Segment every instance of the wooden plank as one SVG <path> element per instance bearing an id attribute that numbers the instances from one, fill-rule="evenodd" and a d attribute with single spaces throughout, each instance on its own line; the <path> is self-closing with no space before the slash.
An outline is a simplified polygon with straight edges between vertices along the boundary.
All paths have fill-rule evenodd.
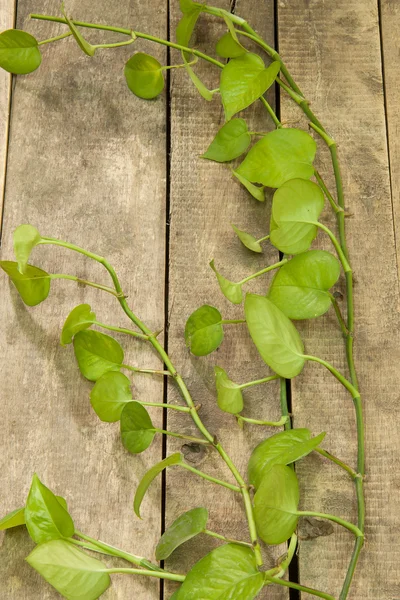
<path id="1" fill-rule="evenodd" d="M 214 364 L 225 368 L 235 381 L 243 382 L 265 376 L 268 371 L 255 350 L 243 325 L 227 327 L 224 343 L 218 351 L 209 357 L 198 359 L 190 355 L 185 347 L 183 334 L 186 320 L 195 309 L 205 303 L 217 306 L 225 318 L 237 318 L 243 311 L 224 300 L 208 263 L 214 257 L 217 267 L 230 279 L 237 280 L 275 261 L 278 253 L 269 247 L 263 256 L 257 256 L 244 249 L 233 233 L 230 222 L 261 237 L 268 231 L 270 203 L 261 204 L 251 198 L 231 177 L 226 167 L 198 159 L 224 121 L 220 100 L 216 97 L 210 104 L 201 99 L 182 71 L 172 71 L 171 100 L 172 122 L 169 299 L 170 314 L 169 351 L 188 383 L 195 402 L 202 405 L 200 415 L 208 428 L 216 435 L 241 472 L 245 475 L 247 461 L 253 447 L 272 431 L 250 426 L 240 431 L 234 419 L 217 408 L 213 369 Z M 170 524 L 181 512 L 197 506 L 207 506 L 210 515 L 209 528 L 237 539 L 249 539 L 241 499 L 228 490 L 215 486 L 178 469 L 171 469 L 167 474 L 166 497 L 166 525 Z M 274 383 L 255 388 L 245 398 L 247 416 L 279 419 L 279 386 Z M 218 455 L 211 450 L 199 452 L 195 446 L 185 445 L 183 449 L 188 463 L 217 477 L 231 481 L 232 477 Z M 172 569 L 186 569 L 216 545 L 207 536 L 201 536 L 179 548 L 166 564 Z M 260 29 L 273 44 L 273 4 L 246 0 L 236 2 L 236 12 L 246 18 L 256 17 Z M 222 23 L 204 15 L 199 25 L 193 44 L 212 53 L 212 48 L 225 29 Z M 268 121 L 261 106 L 256 105 L 244 113 L 252 129 L 264 130 Z M 169 412 L 168 427 L 171 431 L 183 430 L 192 435 L 198 434 L 190 420 Z M 211 89 L 218 87 L 218 73 L 208 65 L 197 63 L 196 70 Z M 287 599 L 287 589 L 271 587 L 261 593 L 260 598 Z M 281 548 L 266 551 L 267 564 L 274 566 L 276 556 L 285 550 Z M 180 13 L 173 2 L 170 21 L 175 28 Z M 174 387 L 170 385 L 168 402 L 179 402 L 179 396 Z M 182 444 L 168 440 L 168 453 L 181 449 Z M 266 280 L 255 280 L 253 290 L 266 290 Z M 229 1 L 218 2 L 222 8 L 229 8 Z M 174 587 L 168 584 L 166 598 Z"/>
<path id="2" fill-rule="evenodd" d="M 2 258 L 12 257 L 12 230 L 24 221 L 36 225 L 43 234 L 65 239 L 107 256 L 117 269 L 134 310 L 155 330 L 164 324 L 165 201 L 165 97 L 149 104 L 130 95 L 122 76 L 124 63 L 132 53 L 132 48 L 101 51 L 91 60 L 81 53 L 71 38 L 43 49 L 44 59 L 40 71 L 17 79 L 13 104 L 5 210 Z M 160 533 L 161 486 L 154 484 L 143 507 L 144 524 L 132 514 L 132 497 L 142 473 L 161 458 L 161 440 L 156 441 L 145 455 L 133 458 L 121 446 L 118 424 L 101 423 L 92 410 L 87 396 L 92 386 L 79 375 L 72 349 L 59 347 L 60 328 L 69 311 L 78 303 L 89 302 L 102 322 L 130 326 L 112 297 L 59 281 L 54 285 L 49 300 L 35 309 L 25 308 L 3 275 L 0 280 L 2 295 L 0 327 L 2 447 L 0 484 L 2 513 L 24 504 L 34 470 L 56 492 L 65 496 L 78 528 L 88 534 L 150 558 Z M 60 597 L 23 560 L 32 547 L 25 530 L 19 528 L 2 537 L 0 598 L 42 600 Z M 125 26 L 131 23 L 164 38 L 166 34 L 166 12 L 150 3 L 126 0 L 117 3 L 77 1 L 69 2 L 67 10 L 78 18 Z M 100 266 L 66 251 L 48 247 L 36 250 L 32 261 L 54 272 L 77 274 L 86 278 L 109 283 Z M 18 26 L 33 32 L 42 40 L 66 29 L 61 26 L 29 21 L 28 14 L 34 10 L 59 15 L 59 0 L 20 0 L 18 10 Z M 118 575 L 104 599 L 159 599 L 158 581 Z M 126 347 L 126 362 L 159 369 L 160 361 L 149 349 L 139 351 L 138 343 L 118 338 Z M 163 382 L 140 375 L 135 382 L 138 398 L 162 402 Z M 152 47 L 151 51 L 165 63 L 165 49 Z M 87 35 L 90 40 L 106 39 L 93 32 Z M 107 39 L 121 39 L 108 33 Z"/>
<path id="3" fill-rule="evenodd" d="M 399 474 L 393 463 L 399 444 L 394 414 L 400 379 L 398 367 L 400 356 L 398 300 L 398 281 L 388 169 L 377 3 L 373 0 L 336 1 L 328 3 L 299 0 L 292 2 L 278 2 L 280 51 L 295 78 L 311 101 L 313 109 L 338 142 L 348 211 L 353 215 L 347 221 L 350 255 L 356 279 L 355 294 L 356 325 L 355 354 L 365 409 L 367 461 L 366 492 L 367 505 L 366 544 L 349 598 L 353 600 L 391 600 L 400 596 L 399 577 L 399 550 L 396 538 L 400 515 L 395 491 L 400 487 Z M 296 426 L 309 426 L 313 432 L 327 431 L 325 447 L 354 465 L 356 448 L 354 413 L 350 397 L 316 365 L 309 365 L 293 385 L 293 405 Z M 335 528 L 335 534 L 300 543 L 300 577 L 303 583 L 325 590 L 337 597 L 343 581 L 353 542 L 348 533 Z M 346 477 L 317 457 L 312 456 L 301 462 L 298 469 L 302 487 L 302 504 L 304 508 L 333 513 L 356 520 L 356 506 L 352 484 Z M 301 325 L 300 329 L 306 343 L 307 351 L 334 363 L 341 371 L 345 371 L 344 351 L 339 334 L 334 332 L 335 318 L 329 313 L 324 319 Z M 329 160 L 324 151 L 318 165 L 333 189 Z M 283 118 L 292 119 L 297 112 L 286 101 L 282 103 Z"/>
<path id="4" fill-rule="evenodd" d="M 3 70 L 1 70 L 0 75 L 0 231 L 1 229 L 2 215 L 4 196 L 4 191 L 6 170 L 7 152 L 9 128 L 9 120 L 12 76 Z M 0 0 L 0 32 L 14 27 L 15 15 L 15 0 Z"/>

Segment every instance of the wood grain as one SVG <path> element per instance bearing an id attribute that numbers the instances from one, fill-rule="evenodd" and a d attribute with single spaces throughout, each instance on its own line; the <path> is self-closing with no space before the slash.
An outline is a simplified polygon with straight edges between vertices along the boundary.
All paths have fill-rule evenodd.
<path id="1" fill-rule="evenodd" d="M 71 38 L 43 49 L 43 62 L 40 70 L 26 77 L 17 77 L 13 100 L 4 221 L 2 258 L 12 258 L 12 230 L 25 221 L 36 225 L 44 235 L 63 238 L 108 257 L 115 266 L 134 310 L 155 330 L 163 327 L 165 251 L 165 96 L 149 104 L 131 95 L 123 79 L 123 65 L 132 53 L 132 48 L 99 51 L 92 60 L 82 54 Z M 161 486 L 154 484 L 143 507 L 144 523 L 133 517 L 132 501 L 137 482 L 148 467 L 161 458 L 161 440 L 157 440 L 146 454 L 135 458 L 122 448 L 117 424 L 101 423 L 92 410 L 88 398 L 91 385 L 80 376 L 71 348 L 59 347 L 60 329 L 69 311 L 79 303 L 89 302 L 102 322 L 130 326 L 113 297 L 76 286 L 70 282 L 55 282 L 48 301 L 33 310 L 25 307 L 4 275 L 0 279 L 2 297 L 0 327 L 2 453 L 0 482 L 2 514 L 24 504 L 34 470 L 57 493 L 65 496 L 78 529 L 124 549 L 150 557 L 160 533 Z M 5 600 L 47 600 L 60 596 L 23 561 L 32 547 L 24 528 L 2 535 L 0 597 Z M 77 18 L 126 26 L 132 23 L 159 36 L 166 36 L 166 11 L 137 1 L 93 2 L 83 1 L 68 2 L 68 11 Z M 84 278 L 109 283 L 100 266 L 72 253 L 48 247 L 35 250 L 32 261 L 54 272 L 77 274 Z M 29 21 L 28 13 L 35 11 L 59 15 L 59 1 L 20 0 L 18 8 L 18 24 L 43 40 L 64 30 L 63 26 Z M 143 600 L 159 598 L 158 581 L 124 576 L 113 577 L 113 585 L 104 597 L 111 600 L 133 597 Z M 126 362 L 159 369 L 160 361 L 149 349 L 139 353 L 138 343 L 118 337 L 126 350 Z M 137 396 L 150 401 L 163 401 L 163 383 L 145 375 L 134 378 Z M 164 63 L 165 49 L 152 47 L 151 51 Z M 102 35 L 90 31 L 89 40 L 103 39 Z M 122 39 L 109 33 L 107 39 Z M 161 424 L 159 412 L 154 418 Z"/>
<path id="2" fill-rule="evenodd" d="M 2 216 L 4 197 L 4 193 L 6 170 L 7 151 L 9 128 L 10 104 L 11 95 L 12 75 L 1 69 L 0 76 L 0 231 L 1 229 Z M 0 0 L 0 32 L 14 27 L 15 13 L 15 0 Z"/>

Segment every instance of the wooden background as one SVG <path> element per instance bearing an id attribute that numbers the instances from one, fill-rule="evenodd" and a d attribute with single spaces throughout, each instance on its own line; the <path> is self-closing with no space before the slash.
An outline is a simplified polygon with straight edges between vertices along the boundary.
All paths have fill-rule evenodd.
<path id="1" fill-rule="evenodd" d="M 277 253 L 268 245 L 262 257 L 249 254 L 235 238 L 229 223 L 261 235 L 268 233 L 269 203 L 257 204 L 230 177 L 227 168 L 198 159 L 224 119 L 218 99 L 209 104 L 199 98 L 182 70 L 170 71 L 171 87 L 155 102 L 140 101 L 130 94 L 123 81 L 123 66 L 133 48 L 99 51 L 92 60 L 82 54 L 71 39 L 43 48 L 43 66 L 30 76 L 13 78 L 0 72 L 0 189 L 4 186 L 1 259 L 12 258 L 12 230 L 27 221 L 47 236 L 60 237 L 108 257 L 116 267 L 136 313 L 154 329 L 165 327 L 169 352 L 187 380 L 207 425 L 216 433 L 243 472 L 252 446 L 272 431 L 248 427 L 241 433 L 233 420 L 217 411 L 211 373 L 214 363 L 227 368 L 238 382 L 262 376 L 266 370 L 241 326 L 227 330 L 225 343 L 215 356 L 199 360 L 189 356 L 182 339 L 185 320 L 203 302 L 218 305 L 226 318 L 234 318 L 238 310 L 223 300 L 207 263 L 211 258 L 233 280 L 276 260 Z M 271 44 L 275 44 L 320 118 L 338 142 L 345 187 L 350 252 L 356 280 L 355 303 L 357 318 L 356 359 L 365 407 L 367 458 L 367 512 L 366 545 L 349 599 L 354 600 L 395 600 L 400 598 L 400 554 L 398 536 L 400 522 L 397 424 L 400 393 L 399 278 L 396 240 L 399 210 L 400 164 L 398 89 L 400 8 L 398 0 L 275 0 L 219 0 L 219 5 L 245 17 Z M 1 405 L 0 508 L 2 514 L 23 504 L 34 470 L 54 491 L 65 496 L 79 530 L 151 559 L 162 528 L 185 509 L 204 504 L 210 509 L 210 528 L 239 538 L 246 535 L 240 500 L 175 468 L 152 486 L 143 507 L 143 523 L 134 518 L 131 506 L 135 485 L 148 467 L 181 444 L 155 442 L 145 454 L 133 458 L 120 445 L 118 426 L 99 422 L 87 399 L 91 385 L 79 376 L 71 348 L 61 349 L 58 336 L 66 315 L 78 303 L 89 301 L 101 321 L 119 325 L 126 324 L 112 300 L 68 282 L 55 282 L 49 300 L 33 310 L 26 308 L 2 275 L 0 317 Z M 294 425 L 327 432 L 325 447 L 354 464 L 356 443 L 352 401 L 319 366 L 310 364 L 292 384 Z M 77 19 L 126 26 L 162 37 L 172 34 L 179 16 L 177 0 L 122 0 L 118 2 L 69 0 L 67 10 Z M 298 565 L 301 582 L 338 595 L 353 544 L 350 534 L 335 527 L 329 535 L 302 525 Z M 310 456 L 299 464 L 303 509 L 329 511 L 354 520 L 356 509 L 353 486 L 346 476 L 317 456 Z M 1 535 L 0 597 L 5 600 L 46 600 L 59 597 L 23 560 L 33 546 L 23 527 Z M 64 30 L 60 25 L 30 21 L 29 12 L 59 14 L 58 0 L 0 0 L 0 29 L 18 26 L 45 40 Z M 320 355 L 345 371 L 343 347 L 332 312 L 322 319 L 299 325 L 309 353 Z M 99 267 L 59 249 L 43 248 L 36 250 L 32 261 L 46 269 L 107 282 Z M 174 586 L 159 587 L 158 582 L 117 575 L 104 598 L 150 600 L 168 598 Z M 246 414 L 273 419 L 279 415 L 278 388 L 271 383 L 246 395 Z M 214 544 L 201 536 L 179 549 L 167 565 L 173 569 L 186 569 Z M 139 376 L 134 379 L 138 397 L 152 401 L 175 400 L 178 392 L 159 381 Z M 184 446 L 187 462 L 222 477 L 228 477 L 217 456 Z M 223 29 L 212 19 L 203 17 L 194 44 L 209 49 Z M 295 108 L 283 98 L 277 100 L 284 123 L 306 125 Z M 259 106 L 245 112 L 254 130 L 270 128 Z M 168 414 L 168 429 L 195 430 L 181 414 Z M 284 589 L 267 588 L 260 597 L 281 600 L 300 598 Z M 140 43 L 140 48 L 155 54 L 164 65 L 169 57 L 164 47 Z M 207 65 L 197 65 L 209 85 L 217 87 L 217 74 Z M 128 362 L 136 362 L 139 345 L 123 340 Z M 322 148 L 319 169 L 330 180 L 330 163 Z M 150 352 L 140 355 L 140 364 L 157 367 L 157 358 Z M 283 548 L 265 554 L 270 565 Z M 253 290 L 264 290 L 266 281 L 257 281 Z M 89 40 L 106 38 L 91 31 Z M 163 417 L 158 411 L 153 417 L 160 425 Z"/>

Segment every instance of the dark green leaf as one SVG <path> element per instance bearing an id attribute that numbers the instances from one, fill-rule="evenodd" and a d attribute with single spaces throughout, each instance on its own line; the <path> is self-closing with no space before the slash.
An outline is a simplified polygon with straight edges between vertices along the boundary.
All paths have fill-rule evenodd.
<path id="1" fill-rule="evenodd" d="M 128 402 L 123 409 L 121 415 L 121 436 L 124 447 L 130 452 L 134 454 L 140 453 L 147 449 L 151 444 L 155 435 L 154 427 L 146 408 L 137 402 Z"/>
<path id="2" fill-rule="evenodd" d="M 32 249 L 41 241 L 41 237 L 37 229 L 31 225 L 25 224 L 16 228 L 13 237 L 14 253 L 18 263 L 18 269 L 22 275 L 25 271 Z"/>
<path id="3" fill-rule="evenodd" d="M 75 354 L 81 373 L 88 379 L 92 381 L 96 381 L 108 371 L 119 371 L 122 365 L 124 357 L 123 349 L 115 339 L 105 334 L 93 330 L 79 331 L 75 336 L 73 342 Z"/>
<path id="4" fill-rule="evenodd" d="M 177 547 L 201 533 L 206 528 L 208 517 L 208 513 L 207 509 L 199 507 L 188 511 L 179 516 L 167 529 L 162 536 L 156 548 L 155 554 L 158 561 L 167 559 Z"/>
<path id="5" fill-rule="evenodd" d="M 91 57 L 95 54 L 96 48 L 86 41 L 77 28 L 73 22 L 67 15 L 64 9 L 64 5 L 62 3 L 61 10 L 66 21 L 75 40 L 82 51 L 87 55 Z"/>
<path id="6" fill-rule="evenodd" d="M 82 304 L 75 307 L 68 316 L 64 324 L 61 335 L 61 344 L 64 346 L 72 343 L 72 339 L 78 332 L 89 328 L 96 321 L 96 317 L 95 313 L 91 311 L 90 305 L 86 304 Z"/>
<path id="7" fill-rule="evenodd" d="M 262 248 L 260 244 L 254 236 L 243 231 L 238 229 L 235 225 L 231 224 L 233 229 L 244 246 L 254 252 L 258 253 L 262 253 Z"/>
<path id="8" fill-rule="evenodd" d="M 251 142 L 251 135 L 249 134 L 247 124 L 245 120 L 240 118 L 236 118 L 226 123 L 222 126 L 207 150 L 201 157 L 218 162 L 225 162 L 230 161 L 238 157 L 247 149 Z"/>
<path id="9" fill-rule="evenodd" d="M 100 419 L 105 422 L 116 422 L 121 418 L 121 414 L 125 406 L 133 400 L 132 396 L 130 380 L 122 373 L 118 371 L 109 371 L 97 380 L 91 392 L 90 397 L 91 404 L 94 410 Z"/>
<path id="10" fill-rule="evenodd" d="M 324 206 L 324 196 L 319 186 L 312 182 L 301 179 L 292 179 L 284 184 L 275 192 L 273 200 L 270 228 L 270 240 L 272 244 L 285 254 L 298 254 L 307 251 L 318 232 L 318 227 L 312 223 L 317 222 Z"/>
<path id="11" fill-rule="evenodd" d="M 97 559 L 90 557 L 68 541 L 61 540 L 54 540 L 35 547 L 26 560 L 35 570 L 67 600 L 95 600 L 101 596 L 110 585 L 110 578 L 108 574 L 106 565 Z"/>
<path id="12" fill-rule="evenodd" d="M 28 531 L 32 539 L 38 544 L 51 540 L 74 535 L 74 524 L 68 512 L 53 493 L 43 484 L 35 474 L 33 478 L 25 509 L 25 520 Z"/>
<path id="13" fill-rule="evenodd" d="M 265 201 L 264 187 L 259 187 L 255 185 L 249 181 L 238 172 L 233 170 L 232 173 L 239 181 L 248 191 L 255 199 L 261 202 Z"/>
<path id="14" fill-rule="evenodd" d="M 284 465 L 276 464 L 266 472 L 254 497 L 254 514 L 258 533 L 261 539 L 266 543 L 272 545 L 276 545 L 285 542 L 293 533 L 297 527 L 298 517 L 297 513 L 299 498 L 299 490 L 297 478 L 293 469 Z"/>
<path id="15" fill-rule="evenodd" d="M 17 262 L 7 261 L 0 261 L 0 267 L 5 271 L 12 281 L 25 304 L 29 306 L 34 306 L 39 304 L 47 298 L 49 293 L 51 280 L 49 274 L 40 268 L 30 265 L 26 265 L 24 274 L 19 273 Z"/>
<path id="16" fill-rule="evenodd" d="M 223 340 L 224 334 L 222 324 L 222 317 L 220 312 L 214 307 L 207 305 L 203 305 L 191 314 L 186 324 L 185 331 L 185 340 L 187 345 L 195 356 L 201 356 L 208 355 L 219 347 Z"/>
<path id="17" fill-rule="evenodd" d="M 247 53 L 242 56 L 231 59 L 223 69 L 221 75 L 220 86 L 220 90 L 222 101 L 224 107 L 226 120 L 230 120 L 235 114 L 249 106 L 265 93 L 269 87 L 273 84 L 280 70 L 280 62 L 274 62 L 267 69 L 261 57 L 252 53 Z"/>
<path id="18" fill-rule="evenodd" d="M 180 464 L 182 462 L 182 458 L 180 453 L 174 453 L 158 463 L 148 470 L 140 482 L 136 491 L 134 499 L 134 511 L 137 516 L 141 519 L 140 511 L 140 507 L 143 499 L 146 492 L 152 482 L 163 470 L 169 466 Z"/>
<path id="19" fill-rule="evenodd" d="M 214 260 L 210 261 L 210 266 L 214 272 L 216 276 L 221 290 L 225 297 L 231 302 L 235 304 L 239 304 L 243 301 L 242 288 L 242 284 L 229 281 L 224 277 L 218 273 L 216 269 L 214 264 Z"/>
<path id="20" fill-rule="evenodd" d="M 241 390 L 239 385 L 230 380 L 225 370 L 220 367 L 216 366 L 214 368 L 217 392 L 217 400 L 219 408 L 224 411 L 233 414 L 239 414 L 243 409 L 243 399 Z"/>
<path id="21" fill-rule="evenodd" d="M 305 361 L 303 356 L 304 348 L 300 337 L 296 329 L 289 319 L 268 298 L 254 294 L 247 294 L 245 302 L 245 312 L 247 325 L 251 336 L 262 358 L 278 375 L 289 379 L 299 374 L 303 368 Z"/>
<path id="22" fill-rule="evenodd" d="M 42 58 L 37 41 L 33 36 L 26 32 L 16 29 L 11 29 L 0 33 L 0 67 L 9 72 L 15 74 L 27 74 L 33 72 L 40 66 Z"/>
<path id="23" fill-rule="evenodd" d="M 227 33 L 223 35 L 217 43 L 216 48 L 216 52 L 220 57 L 227 58 L 236 58 L 241 56 L 247 52 L 246 48 L 243 47 L 238 40 L 234 38 L 231 32 L 227 32 Z"/>
<path id="24" fill-rule="evenodd" d="M 315 318 L 325 313 L 331 307 L 331 298 L 328 291 L 337 281 L 340 275 L 340 265 L 338 260 L 328 252 L 320 250 L 312 250 L 296 256 L 278 270 L 272 281 L 267 297 L 290 318 L 297 320 Z"/>
<path id="25" fill-rule="evenodd" d="M 187 575 L 185 580 L 178 591 L 177 600 L 225 600 L 253 600 L 262 588 L 264 583 L 264 575 L 258 570 L 255 560 L 253 551 L 249 548 L 233 544 L 226 544 L 215 549 L 208 554 L 194 565 Z"/>
<path id="26" fill-rule="evenodd" d="M 158 60 L 150 55 L 139 52 L 133 55 L 126 63 L 124 73 L 128 87 L 137 96 L 144 99 L 152 99 L 158 96 L 162 91 L 164 87 L 164 78 L 162 72 L 162 67 Z"/>
<path id="27" fill-rule="evenodd" d="M 314 169 L 312 165 L 316 151 L 316 144 L 313 138 L 307 133 L 298 129 L 280 128 L 267 134 L 251 148 L 246 157 L 237 170 L 238 173 L 253 183 L 259 183 L 272 188 L 278 188 L 287 181 L 294 178 L 309 179 L 314 175 Z"/>
<path id="28" fill-rule="evenodd" d="M 25 525 L 25 507 L 23 507 L 10 512 L 0 520 L 0 531 L 5 530 L 19 526 Z M 57 496 L 56 497 L 61 506 L 67 510 L 67 504 L 64 498 Z"/>

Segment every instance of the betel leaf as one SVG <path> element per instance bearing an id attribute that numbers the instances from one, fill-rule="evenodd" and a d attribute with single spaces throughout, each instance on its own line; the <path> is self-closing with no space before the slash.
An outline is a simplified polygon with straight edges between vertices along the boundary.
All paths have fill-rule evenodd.
<path id="1" fill-rule="evenodd" d="M 47 298 L 50 290 L 51 279 L 49 274 L 40 268 L 30 265 L 26 265 L 25 270 L 23 274 L 18 270 L 18 266 L 16 262 L 8 261 L 0 261 L 0 267 L 7 273 L 20 295 L 24 303 L 29 306 L 35 306 L 39 304 Z"/>
<path id="2" fill-rule="evenodd" d="M 24 224 L 16 228 L 13 235 L 13 239 L 14 253 L 18 263 L 18 269 L 22 275 L 25 271 L 32 250 L 42 239 L 37 229 L 29 224 Z"/>
<path id="3" fill-rule="evenodd" d="M 73 342 L 74 350 L 80 371 L 86 378 L 92 381 L 96 381 L 108 371 L 119 371 L 122 365 L 124 357 L 124 353 L 122 348 L 116 340 L 110 336 L 93 330 L 85 330 L 77 333 L 74 338 Z"/>
<path id="4" fill-rule="evenodd" d="M 25 507 L 23 507 L 12 511 L 4 516 L 0 521 L 0 531 L 5 530 L 19 526 L 25 525 Z M 64 498 L 60 496 L 56 496 L 57 499 L 61 506 L 67 510 L 67 504 Z"/>
<path id="5" fill-rule="evenodd" d="M 32 35 L 24 31 L 16 29 L 11 29 L 0 33 L 0 67 L 10 73 L 17 74 L 27 74 L 33 72 L 40 66 L 42 58 L 37 41 Z"/>
<path id="6" fill-rule="evenodd" d="M 256 523 L 257 531 L 261 539 L 266 543 L 272 545 L 276 545 L 285 542 L 293 533 L 297 527 L 298 517 L 297 513 L 299 498 L 299 490 L 297 478 L 294 470 L 287 466 L 279 464 L 275 464 L 266 472 L 254 497 L 254 514 Z"/>
<path id="7" fill-rule="evenodd" d="M 274 194 L 272 206 L 270 229 L 270 242 L 282 252 L 288 254 L 298 254 L 307 251 L 318 232 L 318 227 L 313 223 L 317 222 L 324 206 L 324 196 L 319 186 L 312 182 L 301 179 L 293 179 L 283 184 Z"/>
<path id="8" fill-rule="evenodd" d="M 340 275 L 340 263 L 330 252 L 319 250 L 311 250 L 294 257 L 277 271 L 272 281 L 267 297 L 291 319 L 297 320 L 315 318 L 325 313 L 331 307 L 331 297 L 328 290 L 337 282 Z"/>
<path id="9" fill-rule="evenodd" d="M 262 588 L 264 583 L 264 575 L 258 570 L 252 549 L 235 544 L 226 544 L 213 550 L 194 565 L 187 575 L 177 594 L 177 600 L 227 600 L 239 599 L 244 600 L 253 600 Z"/>
<path id="10" fill-rule="evenodd" d="M 205 356 L 217 349 L 222 342 L 224 335 L 222 323 L 222 315 L 216 308 L 208 305 L 203 305 L 191 314 L 186 323 L 185 330 L 185 342 L 195 356 Z"/>
<path id="11" fill-rule="evenodd" d="M 86 304 L 82 304 L 75 307 L 69 314 L 64 324 L 61 335 L 61 345 L 65 346 L 72 343 L 73 338 L 78 332 L 89 328 L 96 321 L 96 317 L 95 313 L 91 311 L 90 305 Z"/>
<path id="12" fill-rule="evenodd" d="M 230 31 L 229 31 L 223 35 L 217 43 L 216 48 L 216 52 L 220 57 L 225 58 L 236 58 L 241 56 L 247 52 L 246 48 L 243 47 L 237 39 L 235 39 Z"/>
<path id="13" fill-rule="evenodd" d="M 274 82 L 280 70 L 280 65 L 279 61 L 273 62 L 267 69 L 261 57 L 252 53 L 247 53 L 242 56 L 231 59 L 228 63 L 222 70 L 220 82 L 220 90 L 222 101 L 224 107 L 226 120 L 230 120 L 235 114 L 249 106 L 265 93 Z"/>
<path id="14" fill-rule="evenodd" d="M 54 540 L 49 542 L 36 546 L 26 559 L 30 566 L 34 569 L 67 600 L 95 600 L 101 596 L 110 585 L 110 579 L 106 565 L 97 559 L 90 557 L 68 541 L 62 540 Z"/>
<path id="15" fill-rule="evenodd" d="M 177 547 L 201 533 L 206 527 L 208 519 L 208 511 L 204 508 L 200 507 L 189 510 L 181 515 L 167 528 L 157 545 L 155 555 L 158 561 L 167 559 Z"/>
<path id="16" fill-rule="evenodd" d="M 264 187 L 259 187 L 250 182 L 237 171 L 233 170 L 232 173 L 238 180 L 248 191 L 255 199 L 261 202 L 265 201 Z"/>
<path id="17" fill-rule="evenodd" d="M 278 188 L 287 181 L 295 178 L 310 179 L 314 173 L 314 169 L 312 165 L 316 152 L 316 144 L 313 138 L 307 133 L 301 130 L 292 128 L 280 128 L 267 134 L 252 147 L 244 160 L 236 171 L 248 180 L 254 183 L 259 183 L 272 188 Z"/>
<path id="18" fill-rule="evenodd" d="M 214 272 L 217 278 L 218 283 L 221 290 L 225 297 L 231 302 L 235 304 L 240 304 L 243 299 L 242 288 L 242 284 L 229 281 L 226 278 L 219 274 L 214 265 L 214 260 L 210 261 L 210 266 Z"/>
<path id="19" fill-rule="evenodd" d="M 82 51 L 87 55 L 91 57 L 95 54 L 96 48 L 86 41 L 79 31 L 75 24 L 73 22 L 67 15 L 64 8 L 64 3 L 61 6 L 61 11 L 66 21 L 75 40 Z"/>
<path id="20" fill-rule="evenodd" d="M 124 74 L 128 86 L 132 93 L 140 98 L 147 99 L 151 99 L 155 98 L 162 92 L 165 83 L 162 71 L 162 67 L 158 60 L 150 55 L 139 52 L 133 55 L 125 64 Z"/>
<path id="21" fill-rule="evenodd" d="M 144 406 L 137 402 L 132 401 L 126 404 L 122 411 L 120 419 L 120 424 L 121 436 L 124 447 L 130 452 L 134 454 L 140 453 L 147 449 L 151 444 L 155 435 L 155 431 L 150 416 Z"/>
<path id="22" fill-rule="evenodd" d="M 135 514 L 141 519 L 140 511 L 140 507 L 145 494 L 147 490 L 152 482 L 163 470 L 169 466 L 173 466 L 182 463 L 182 457 L 180 453 L 174 453 L 158 463 L 149 469 L 143 477 L 140 482 L 137 488 L 134 499 L 134 503 L 133 505 Z"/>
<path id="23" fill-rule="evenodd" d="M 71 537 L 75 531 L 73 522 L 67 510 L 59 501 L 52 491 L 47 488 L 39 479 L 36 473 L 33 478 L 25 508 L 25 520 L 28 531 L 32 539 L 38 544 L 51 540 L 66 537 Z"/>
<path id="24" fill-rule="evenodd" d="M 118 421 L 125 406 L 132 401 L 131 382 L 124 374 L 118 371 L 109 371 L 97 380 L 91 392 L 90 397 L 91 404 L 94 410 L 100 419 L 105 422 L 114 422 Z"/>
<path id="25" fill-rule="evenodd" d="M 302 371 L 305 361 L 303 356 L 304 348 L 299 334 L 294 326 L 281 310 L 274 305 L 268 298 L 254 294 L 247 294 L 245 301 L 245 313 L 247 325 L 252 339 L 264 361 L 280 376 L 289 379 L 296 376 Z"/>
<path id="26" fill-rule="evenodd" d="M 240 118 L 236 118 L 227 122 L 221 127 L 205 153 L 201 157 L 218 162 L 225 162 L 230 161 L 238 157 L 247 149 L 251 142 L 251 136 L 248 130 L 247 124 L 245 120 Z"/>
<path id="27" fill-rule="evenodd" d="M 220 367 L 216 366 L 214 368 L 217 393 L 217 400 L 219 408 L 224 411 L 233 414 L 239 414 L 243 409 L 243 396 L 239 385 L 230 380 L 225 370 Z"/>
<path id="28" fill-rule="evenodd" d="M 239 239 L 245 247 L 254 252 L 258 253 L 262 253 L 262 248 L 260 244 L 255 237 L 245 231 L 239 230 L 236 226 L 232 224 L 232 227 Z"/>

